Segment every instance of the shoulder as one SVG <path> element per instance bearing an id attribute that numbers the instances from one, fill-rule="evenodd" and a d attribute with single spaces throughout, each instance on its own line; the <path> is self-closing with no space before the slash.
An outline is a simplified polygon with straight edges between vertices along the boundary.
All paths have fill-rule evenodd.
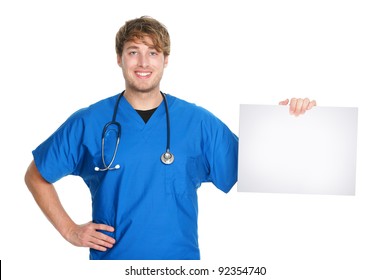
<path id="1" fill-rule="evenodd" d="M 168 102 L 170 102 L 170 109 L 173 113 L 177 113 L 184 117 L 185 116 L 189 116 L 193 118 L 199 118 L 203 120 L 210 119 L 218 119 L 213 113 L 203 107 L 198 105 L 171 95 L 167 95 L 168 99 Z"/>
<path id="2" fill-rule="evenodd" d="M 188 130 L 197 131 L 202 131 L 202 135 L 206 136 L 209 135 L 220 135 L 233 134 L 229 128 L 224 122 L 211 112 L 203 107 L 198 105 L 194 103 L 189 102 L 173 96 L 169 95 L 168 100 L 170 103 L 169 107 L 171 118 L 171 123 L 174 123 L 176 128 L 184 128 Z"/>
<path id="3" fill-rule="evenodd" d="M 102 126 L 102 123 L 107 122 L 107 120 L 112 118 L 113 110 L 118 95 L 115 95 L 96 102 L 92 104 L 87 107 L 82 108 L 76 111 L 69 116 L 65 120 L 57 129 L 54 134 L 69 133 L 82 135 L 84 132 L 95 129 Z"/>
<path id="4" fill-rule="evenodd" d="M 69 117 L 67 121 L 74 121 L 81 120 L 89 122 L 90 121 L 97 120 L 102 118 L 107 119 L 107 116 L 112 116 L 113 109 L 117 98 L 119 94 L 117 94 L 101 100 L 100 100 L 86 107 L 80 109 L 76 111 Z"/>

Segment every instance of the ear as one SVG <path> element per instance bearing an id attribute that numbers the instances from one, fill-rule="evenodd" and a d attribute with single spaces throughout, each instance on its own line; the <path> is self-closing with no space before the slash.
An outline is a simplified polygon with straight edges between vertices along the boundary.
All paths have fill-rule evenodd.
<path id="1" fill-rule="evenodd" d="M 164 57 L 164 68 L 166 68 L 168 64 L 169 56 L 170 55 Z"/>
<path id="2" fill-rule="evenodd" d="M 122 59 L 121 55 L 117 54 L 117 63 L 119 67 L 122 67 Z"/>

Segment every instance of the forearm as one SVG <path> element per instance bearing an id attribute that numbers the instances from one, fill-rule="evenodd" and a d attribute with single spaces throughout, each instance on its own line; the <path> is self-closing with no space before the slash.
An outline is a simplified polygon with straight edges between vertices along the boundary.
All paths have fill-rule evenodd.
<path id="1" fill-rule="evenodd" d="M 76 226 L 63 207 L 54 186 L 43 179 L 33 161 L 28 168 L 25 177 L 25 182 L 33 196 L 38 205 L 47 218 L 60 233 L 65 239 L 69 240 L 69 235 L 72 227 Z"/>
<path id="2" fill-rule="evenodd" d="M 25 182 L 37 203 L 48 219 L 64 238 L 72 244 L 76 246 L 90 247 L 97 250 L 104 251 L 112 247 L 115 242 L 113 238 L 99 231 L 104 231 L 113 232 L 114 228 L 110 226 L 102 224 L 95 224 L 91 222 L 81 225 L 75 224 L 69 216 L 63 207 L 56 191 L 53 185 L 49 183 L 42 177 L 33 161 L 28 168 L 25 177 Z"/>

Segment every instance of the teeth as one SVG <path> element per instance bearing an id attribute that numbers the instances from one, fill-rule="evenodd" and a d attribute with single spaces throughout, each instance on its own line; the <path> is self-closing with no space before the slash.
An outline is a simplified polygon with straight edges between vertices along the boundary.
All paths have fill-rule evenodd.
<path id="1" fill-rule="evenodd" d="M 145 77 L 146 76 L 148 76 L 152 73 L 148 72 L 149 73 L 142 72 L 137 72 L 137 75 Z"/>

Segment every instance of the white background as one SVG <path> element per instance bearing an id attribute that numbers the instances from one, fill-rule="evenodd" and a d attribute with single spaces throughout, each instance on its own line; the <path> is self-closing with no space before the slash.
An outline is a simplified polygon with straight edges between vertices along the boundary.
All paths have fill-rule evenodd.
<path id="1" fill-rule="evenodd" d="M 217 270 L 218 266 L 266 266 L 267 274 L 264 279 L 389 279 L 390 239 L 389 219 L 390 211 L 389 157 L 389 105 L 386 99 L 390 89 L 390 43 L 389 39 L 390 9 L 387 1 L 348 1 L 344 0 L 312 1 L 307 0 L 241 1 L 42 1 L 1 1 L 0 8 L 0 54 L 1 134 L 0 255 L 4 279 L 80 279 L 84 277 L 99 279 L 128 279 L 123 270 L 131 265 L 204 267 Z M 359 107 L 358 152 L 356 197 L 332 196 L 238 193 L 235 186 L 227 196 L 207 183 L 199 191 L 199 236 L 202 258 L 200 262 L 88 262 L 88 249 L 71 247 L 51 226 L 35 204 L 23 181 L 25 171 L 32 158 L 31 151 L 48 136 L 75 110 L 122 90 L 124 86 L 120 70 L 115 63 L 114 36 L 124 21 L 144 15 L 152 15 L 167 26 L 172 38 L 172 54 L 162 85 L 163 90 L 207 108 L 225 122 L 234 132 L 238 134 L 239 104 L 275 104 L 287 97 L 310 97 L 323 106 L 342 106 Z M 78 178 L 66 178 L 56 185 L 63 203 L 73 218 L 80 224 L 90 219 L 89 191 Z M 216 274 L 203 279 L 224 279 Z M 246 280 L 253 277 L 239 276 Z M 316 151 L 301 151 L 308 154 Z"/>

